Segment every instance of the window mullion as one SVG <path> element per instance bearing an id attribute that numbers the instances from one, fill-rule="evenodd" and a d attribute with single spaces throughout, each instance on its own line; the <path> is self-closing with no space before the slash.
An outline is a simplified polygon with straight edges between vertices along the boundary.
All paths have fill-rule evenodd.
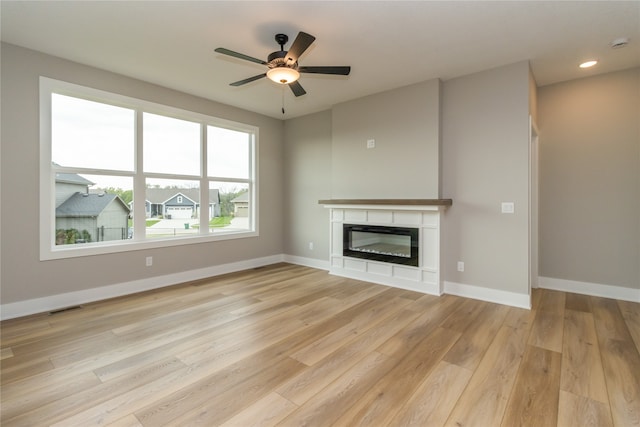
<path id="1" fill-rule="evenodd" d="M 200 127 L 201 131 L 200 134 L 201 152 L 200 159 L 201 165 L 200 188 L 200 213 L 199 217 L 200 221 L 200 234 L 208 234 L 209 230 L 209 211 L 210 200 L 209 182 L 207 178 L 208 174 L 207 155 L 207 124 L 201 123 Z"/>
<path id="2" fill-rule="evenodd" d="M 146 231 L 146 185 L 143 164 L 143 150 L 144 146 L 143 127 L 143 113 L 140 109 L 136 109 L 135 132 L 135 162 L 134 185 L 133 221 L 134 225 L 134 240 L 144 240 Z"/>

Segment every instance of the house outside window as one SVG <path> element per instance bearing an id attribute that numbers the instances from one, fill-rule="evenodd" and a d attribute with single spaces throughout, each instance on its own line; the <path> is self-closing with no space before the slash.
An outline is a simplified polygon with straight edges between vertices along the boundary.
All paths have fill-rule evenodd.
<path id="1" fill-rule="evenodd" d="M 40 184 L 41 259 L 63 258 L 251 236 L 257 235 L 256 174 L 256 149 L 258 128 L 192 112 L 41 77 L 40 83 L 41 109 L 41 180 Z M 247 215 L 243 206 L 241 216 L 234 200 L 247 200 Z"/>

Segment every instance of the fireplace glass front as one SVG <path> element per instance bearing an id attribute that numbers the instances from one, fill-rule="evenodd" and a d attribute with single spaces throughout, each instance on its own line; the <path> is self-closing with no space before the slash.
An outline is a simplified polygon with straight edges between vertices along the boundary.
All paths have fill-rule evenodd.
<path id="1" fill-rule="evenodd" d="M 372 260 L 419 267 L 419 237 L 419 230 L 415 228 L 380 226 L 348 224 L 343 224 L 343 256 L 353 257 Z"/>

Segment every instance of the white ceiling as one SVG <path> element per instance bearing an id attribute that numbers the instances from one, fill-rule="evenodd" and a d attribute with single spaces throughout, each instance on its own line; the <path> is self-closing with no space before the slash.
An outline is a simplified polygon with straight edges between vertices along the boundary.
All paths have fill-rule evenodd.
<path id="1" fill-rule="evenodd" d="M 136 78 L 276 118 L 290 118 L 326 109 L 335 104 L 390 89 L 434 78 L 448 79 L 528 59 L 539 86 L 585 76 L 640 66 L 640 1 L 557 1 L 443 2 L 421 1 L 125 1 L 2 1 L 0 5 L 2 41 Z M 300 82 L 308 94 L 297 98 L 285 87 L 286 116 L 281 114 L 282 88 L 264 78 L 241 87 L 230 87 L 229 83 L 264 72 L 267 67 L 214 53 L 215 47 L 223 47 L 262 59 L 280 47 L 273 41 L 276 33 L 288 33 L 291 43 L 300 30 L 316 36 L 316 41 L 300 58 L 300 65 L 351 65 L 352 71 L 349 77 L 302 74 Z M 618 37 L 628 37 L 632 42 L 625 48 L 611 49 L 608 44 Z M 591 70 L 579 70 L 578 63 L 595 57 L 601 62 Z"/>

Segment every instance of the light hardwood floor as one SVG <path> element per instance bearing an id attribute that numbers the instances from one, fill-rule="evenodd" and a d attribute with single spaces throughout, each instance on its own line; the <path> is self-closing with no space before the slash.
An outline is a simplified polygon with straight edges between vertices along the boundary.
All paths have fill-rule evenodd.
<path id="1" fill-rule="evenodd" d="M 285 263 L 135 295 L 89 304 L 75 310 L 33 316 L 2 322 L 1 426 L 194 426 L 466 426 L 625 426 L 640 426 L 640 304 L 537 289 L 532 311 L 447 295 L 438 297 L 327 275 L 322 271 Z"/>

